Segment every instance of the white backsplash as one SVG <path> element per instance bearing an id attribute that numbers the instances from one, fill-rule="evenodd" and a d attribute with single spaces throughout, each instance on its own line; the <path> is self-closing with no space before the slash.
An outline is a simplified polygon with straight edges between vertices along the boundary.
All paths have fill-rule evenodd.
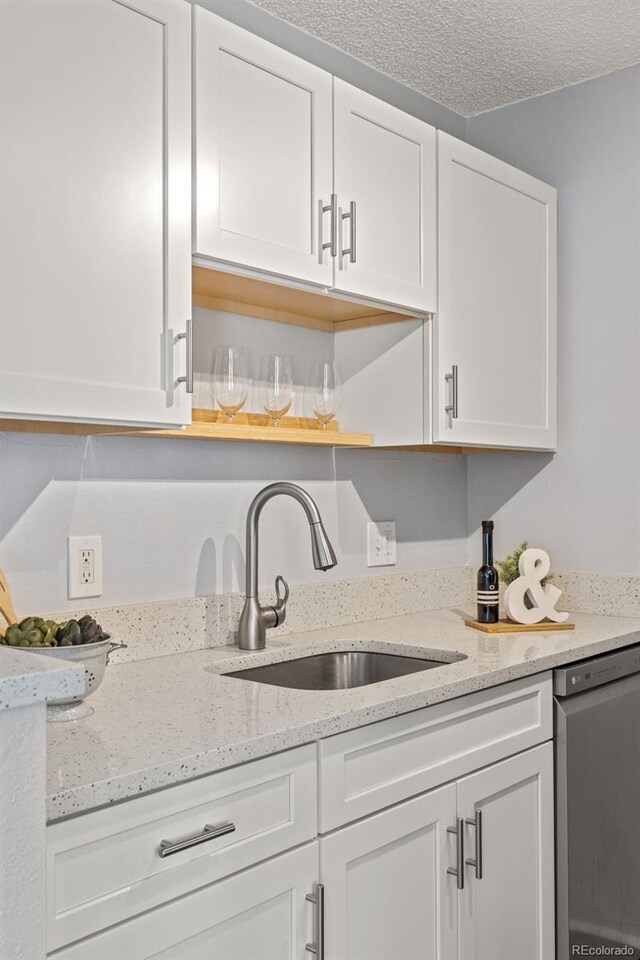
<path id="1" fill-rule="evenodd" d="M 294 585 L 291 589 L 285 624 L 270 633 L 274 637 L 312 629 L 329 627 L 441 608 L 468 604 L 473 598 L 473 572 L 471 567 L 461 566 L 390 575 Z M 88 611 L 115 640 L 127 644 L 127 649 L 114 652 L 111 662 L 126 662 L 236 643 L 236 631 L 244 599 L 241 593 L 228 593 L 211 596 L 108 607 Z M 260 595 L 263 604 L 276 601 L 267 590 Z M 70 612 L 50 614 L 56 619 L 70 619 Z M 76 615 L 88 612 L 83 608 Z"/>
<path id="2" fill-rule="evenodd" d="M 554 582 L 563 593 L 558 605 L 559 609 L 566 609 L 576 612 L 628 617 L 640 616 L 640 575 L 627 575 L 578 572 L 565 572 L 554 577 Z"/>

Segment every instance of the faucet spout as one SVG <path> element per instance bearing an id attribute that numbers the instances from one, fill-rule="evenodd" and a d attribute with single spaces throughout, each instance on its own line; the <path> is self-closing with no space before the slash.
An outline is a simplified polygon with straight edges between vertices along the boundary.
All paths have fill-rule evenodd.
<path id="1" fill-rule="evenodd" d="M 325 571 L 335 566 L 337 561 L 333 548 L 325 530 L 322 521 L 320 520 L 310 525 L 311 532 L 313 561 L 315 569 Z"/>
<path id="2" fill-rule="evenodd" d="M 283 481 L 271 484 L 261 490 L 252 501 L 247 515 L 246 538 L 246 598 L 239 625 L 238 640 L 241 649 L 263 649 L 266 642 L 266 628 L 280 625 L 285 620 L 288 589 L 283 581 L 286 591 L 283 599 L 279 594 L 276 606 L 261 607 L 258 597 L 258 538 L 259 520 L 263 506 L 276 495 L 288 495 L 297 500 L 303 508 L 310 526 L 313 562 L 316 569 L 327 570 L 338 564 L 335 553 L 324 527 L 315 501 L 304 489 L 295 484 Z"/>

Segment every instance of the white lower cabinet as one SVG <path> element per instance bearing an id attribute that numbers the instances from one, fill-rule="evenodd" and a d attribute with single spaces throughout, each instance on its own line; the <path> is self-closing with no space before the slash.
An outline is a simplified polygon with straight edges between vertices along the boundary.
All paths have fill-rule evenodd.
<path id="1" fill-rule="evenodd" d="M 304 846 L 169 903 L 137 918 L 98 934 L 52 955 L 57 960 L 298 960 L 305 956 L 305 945 L 313 939 L 314 907 L 305 897 L 314 891 L 318 873 L 318 845 L 315 841 Z"/>
<path id="2" fill-rule="evenodd" d="M 551 679 L 543 674 L 387 720 L 233 768 L 48 827 L 48 946 L 51 960 L 298 960 L 315 955 L 318 960 L 554 960 L 554 906 L 553 750 L 551 736 Z"/>
<path id="3" fill-rule="evenodd" d="M 326 960 L 540 960 L 554 960 L 554 899 L 552 745 L 547 743 L 336 831 L 320 841 L 321 875 L 325 890 L 325 922 Z"/>
<path id="4" fill-rule="evenodd" d="M 424 960 L 430 958 L 453 960 L 457 954 L 455 878 L 446 873 L 447 864 L 454 861 L 454 839 L 446 830 L 455 819 L 456 787 L 450 784 L 346 827 L 320 841 L 322 878 L 325 888 L 325 960 Z"/>
<path id="5" fill-rule="evenodd" d="M 550 742 L 468 776 L 457 783 L 458 799 L 458 815 L 465 822 L 465 860 L 480 856 L 479 879 L 475 868 L 467 863 L 464 888 L 460 893 L 459 906 L 460 960 L 551 960 L 554 955 L 554 895 L 553 748 Z M 479 837 L 477 827 L 479 815 L 482 823 Z"/>

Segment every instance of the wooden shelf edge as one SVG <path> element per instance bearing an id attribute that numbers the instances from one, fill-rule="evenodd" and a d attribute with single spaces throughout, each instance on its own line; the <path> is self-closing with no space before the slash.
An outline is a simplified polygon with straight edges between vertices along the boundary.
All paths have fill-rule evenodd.
<path id="1" fill-rule="evenodd" d="M 508 448 L 470 447 L 437 444 L 425 445 L 374 445 L 372 435 L 331 429 L 324 431 L 317 429 L 282 427 L 277 428 L 247 424 L 210 423 L 197 420 L 183 429 L 148 428 L 102 424 L 45 420 L 0 419 L 0 432 L 12 432 L 80 436 L 123 436 L 255 442 L 266 442 L 304 445 L 357 447 L 378 450 L 455 455 L 508 454 L 527 452 L 554 453 L 546 450 L 533 451 Z"/>
<path id="2" fill-rule="evenodd" d="M 335 430 L 306 429 L 285 427 L 254 426 L 247 424 L 237 424 L 197 422 L 183 428 L 168 429 L 162 428 L 119 427 L 114 425 L 74 423 L 58 421 L 14 420 L 0 420 L 0 431 L 85 436 L 91 435 L 136 437 L 141 438 L 164 438 L 279 443 L 300 445 L 370 447 L 372 443 L 372 435 Z"/>
<path id="3" fill-rule="evenodd" d="M 198 422 L 182 429 L 170 430 L 141 430 L 129 435 L 148 437 L 171 437 L 179 439 L 235 441 L 327 446 L 351 446 L 370 447 L 372 443 L 372 435 L 344 432 L 338 430 L 328 431 L 281 427 L 255 426 L 242 424 L 210 423 Z"/>

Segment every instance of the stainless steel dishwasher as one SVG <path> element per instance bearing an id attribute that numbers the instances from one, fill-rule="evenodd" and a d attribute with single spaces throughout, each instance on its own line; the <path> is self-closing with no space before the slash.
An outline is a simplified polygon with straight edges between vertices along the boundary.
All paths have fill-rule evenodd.
<path id="1" fill-rule="evenodd" d="M 634 645 L 554 671 L 556 767 L 557 935 L 557 960 L 583 956 L 623 956 L 640 959 L 640 632 L 629 636 Z"/>

